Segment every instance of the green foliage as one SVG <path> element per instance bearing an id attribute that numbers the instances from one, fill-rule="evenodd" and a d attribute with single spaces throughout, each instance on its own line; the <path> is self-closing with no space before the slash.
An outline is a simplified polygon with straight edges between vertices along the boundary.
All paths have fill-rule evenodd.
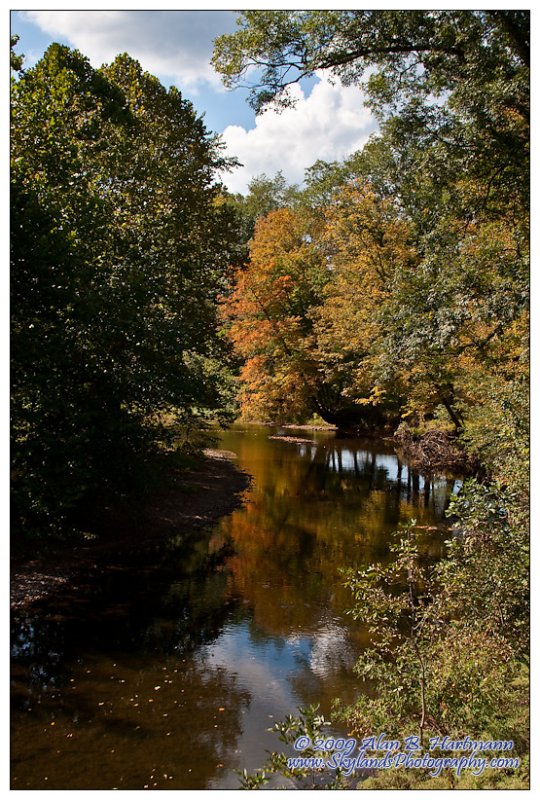
<path id="1" fill-rule="evenodd" d="M 228 345 L 217 333 L 217 298 L 224 292 L 237 241 L 233 214 L 223 202 L 215 172 L 226 167 L 217 140 L 209 135 L 191 106 L 174 87 L 168 90 L 125 54 L 111 65 L 95 71 L 81 54 L 53 44 L 38 64 L 22 75 L 12 90 L 12 334 L 14 498 L 18 525 L 27 531 L 61 526 L 67 512 L 90 490 L 128 487 L 133 468 L 138 468 L 163 436 L 162 416 L 172 414 L 181 423 L 215 416 L 231 399 L 224 367 Z"/>
<path id="2" fill-rule="evenodd" d="M 250 774 L 245 770 L 238 773 L 242 788 L 250 790 L 258 789 L 266 784 L 271 783 L 267 788 L 276 789 L 293 789 L 305 790 L 318 788 L 331 789 L 341 789 L 347 786 L 340 769 L 334 770 L 330 779 L 324 768 L 290 767 L 287 762 L 288 756 L 282 752 L 272 752 L 264 766 Z M 304 708 L 298 708 L 299 716 L 288 715 L 284 721 L 275 723 L 273 727 L 267 730 L 277 734 L 280 742 L 290 748 L 299 737 L 307 737 L 312 744 L 319 739 L 324 738 L 325 730 L 330 724 L 320 713 L 317 704 Z M 290 749 L 291 754 L 307 759 L 315 759 L 321 754 L 313 746 L 309 746 L 299 752 Z M 328 750 L 324 757 L 329 758 L 332 753 Z"/>
<path id="3" fill-rule="evenodd" d="M 294 185 L 288 185 L 281 171 L 278 171 L 273 178 L 269 177 L 264 173 L 252 178 L 248 186 L 248 193 L 242 201 L 243 208 L 246 214 L 253 220 L 253 224 L 260 218 L 265 216 L 272 211 L 291 206 L 294 202 L 298 188 Z"/>
<path id="4" fill-rule="evenodd" d="M 526 521 L 515 513 L 516 499 L 511 490 L 496 484 L 490 485 L 469 481 L 451 504 L 447 512 L 457 519 L 458 533 L 448 543 L 448 559 L 442 562 L 438 569 L 445 590 L 444 599 L 448 612 L 460 621 L 460 627 L 484 632 L 489 635 L 501 637 L 511 644 L 513 657 L 527 661 L 529 646 L 529 540 Z"/>
<path id="5" fill-rule="evenodd" d="M 21 71 L 24 60 L 24 56 L 20 54 L 16 54 L 14 51 L 14 47 L 16 46 L 18 42 L 20 37 L 13 33 L 10 37 L 10 67 L 12 71 Z"/>
<path id="6" fill-rule="evenodd" d="M 357 735 L 366 735 L 371 730 L 383 730 L 398 738 L 416 732 L 422 741 L 427 731 L 432 735 L 447 735 L 457 740 L 465 735 L 478 738 L 514 740 L 517 755 L 528 753 L 527 686 L 528 618 L 528 549 L 526 531 L 509 524 L 505 493 L 495 486 L 486 486 L 470 481 L 448 510 L 457 520 L 453 537 L 447 543 L 447 557 L 435 565 L 427 563 L 421 553 L 412 522 L 406 534 L 393 548 L 396 558 L 390 566 L 375 565 L 360 573 L 350 574 L 348 581 L 356 601 L 351 613 L 368 627 L 372 637 L 370 646 L 361 655 L 355 668 L 364 682 L 364 692 L 353 707 L 340 710 Z M 375 785 L 387 787 L 389 779 L 381 778 Z"/>
<path id="7" fill-rule="evenodd" d="M 492 375 L 476 375 L 477 386 L 481 393 L 481 402 L 470 407 L 467 412 L 467 425 L 464 434 L 465 446 L 484 464 L 484 469 L 505 488 L 505 506 L 512 524 L 527 528 L 529 511 L 529 387 L 526 373 L 513 367 L 510 379 Z"/>
<path id="8" fill-rule="evenodd" d="M 529 61 L 529 14 L 525 11 L 321 11 L 251 11 L 239 13 L 236 33 L 221 36 L 216 41 L 213 63 L 228 87 L 252 80 L 251 103 L 258 111 L 275 99 L 284 106 L 292 102 L 285 88 L 320 69 L 329 69 L 346 84 L 359 83 L 370 66 L 371 74 L 367 83 L 371 104 L 382 117 L 399 109 L 402 119 L 419 112 L 437 117 L 442 109 L 466 105 L 471 117 L 480 120 L 492 139 L 493 101 L 500 107 L 522 114 L 527 96 L 527 69 Z"/>

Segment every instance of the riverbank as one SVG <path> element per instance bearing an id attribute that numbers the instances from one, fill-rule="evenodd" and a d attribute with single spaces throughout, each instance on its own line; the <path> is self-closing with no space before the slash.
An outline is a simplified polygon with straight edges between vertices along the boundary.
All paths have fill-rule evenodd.
<path id="1" fill-rule="evenodd" d="M 467 452 L 461 440 L 454 434 L 438 429 L 430 429 L 420 434 L 413 433 L 407 426 L 401 426 L 394 434 L 392 439 L 397 453 L 411 468 L 431 474 L 439 474 L 450 473 L 464 475 L 471 475 L 479 470 L 479 462 Z"/>
<path id="2" fill-rule="evenodd" d="M 97 573 L 118 568 L 118 563 L 132 556 L 157 547 L 171 537 L 179 534 L 186 535 L 196 530 L 210 526 L 241 504 L 243 493 L 250 485 L 250 477 L 232 462 L 236 455 L 226 450 L 207 449 L 198 465 L 186 471 L 173 470 L 165 488 L 153 494 L 143 502 L 137 500 L 97 512 L 93 521 L 90 538 L 70 545 L 61 545 L 35 557 L 21 556 L 11 559 L 11 608 L 19 610 L 46 599 L 63 590 L 85 587 Z"/>

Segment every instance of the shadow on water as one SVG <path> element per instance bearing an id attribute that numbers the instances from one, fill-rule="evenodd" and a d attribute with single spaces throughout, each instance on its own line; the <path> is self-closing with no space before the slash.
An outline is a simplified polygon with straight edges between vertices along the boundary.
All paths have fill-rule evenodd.
<path id="1" fill-rule="evenodd" d="M 398 460 L 390 444 L 375 440 L 336 440 L 330 432 L 314 432 L 290 441 L 268 437 L 291 432 L 252 426 L 223 433 L 222 446 L 237 453 L 239 466 L 255 477 L 245 504 L 211 530 L 177 538 L 155 552 L 108 571 L 77 596 L 70 592 L 13 619 L 12 788 L 237 788 L 235 769 L 258 767 L 278 741 L 266 729 L 298 706 L 317 702 L 327 714 L 336 695 L 350 702 L 357 691 L 352 666 L 366 639 L 365 629 L 345 614 L 351 600 L 340 570 L 388 559 L 391 533 L 400 522 L 415 518 L 423 531 L 426 557 L 439 558 L 447 531 L 443 513 L 458 484 L 455 480 L 419 475 Z"/>

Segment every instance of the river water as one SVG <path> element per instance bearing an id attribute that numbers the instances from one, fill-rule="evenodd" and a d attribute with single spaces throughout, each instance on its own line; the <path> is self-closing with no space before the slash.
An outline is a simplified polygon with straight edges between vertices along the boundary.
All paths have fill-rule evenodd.
<path id="1" fill-rule="evenodd" d="M 389 559 L 389 543 L 398 523 L 414 518 L 422 527 L 426 554 L 437 559 L 448 531 L 443 516 L 457 481 L 418 475 L 399 462 L 390 444 L 381 440 L 335 440 L 334 433 L 247 426 L 233 428 L 222 435 L 221 446 L 237 454 L 237 464 L 254 477 L 243 506 L 210 530 L 178 537 L 143 561 L 107 573 L 78 594 L 14 618 L 12 686 L 12 788 L 59 789 L 235 789 L 240 785 L 235 770 L 253 770 L 266 760 L 266 751 L 279 749 L 278 737 L 266 730 L 297 708 L 317 702 L 327 716 L 336 697 L 350 703 L 359 691 L 353 663 L 367 640 L 364 627 L 345 613 L 352 601 L 341 570 Z M 294 442 L 269 437 L 286 433 Z"/>

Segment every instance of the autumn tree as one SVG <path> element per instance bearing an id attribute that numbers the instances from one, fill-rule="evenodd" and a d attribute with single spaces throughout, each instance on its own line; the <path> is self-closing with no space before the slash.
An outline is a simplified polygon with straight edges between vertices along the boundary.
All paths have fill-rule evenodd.
<path id="1" fill-rule="evenodd" d="M 237 353 L 243 358 L 241 400 L 244 414 L 250 418 L 296 416 L 314 411 L 313 400 L 317 392 L 317 374 L 314 354 L 313 323 L 309 315 L 310 308 L 321 301 L 321 289 L 327 278 L 327 272 L 319 254 L 313 244 L 309 218 L 288 208 L 269 213 L 256 224 L 254 237 L 251 244 L 249 265 L 237 273 L 234 291 L 224 304 L 224 315 L 229 321 L 228 331 Z"/>
<path id="2" fill-rule="evenodd" d="M 325 210 L 325 225 L 321 239 L 331 274 L 324 290 L 324 301 L 314 313 L 319 368 L 328 384 L 334 388 L 334 414 L 343 426 L 352 429 L 384 424 L 393 415 L 399 414 L 401 400 L 398 387 L 386 380 L 381 367 L 385 332 L 381 324 L 381 311 L 388 303 L 392 292 L 404 275 L 415 268 L 419 259 L 412 236 L 411 226 L 400 216 L 392 200 L 382 198 L 368 185 L 351 182 L 336 193 Z"/>
<path id="3" fill-rule="evenodd" d="M 254 234 L 256 222 L 271 212 L 284 208 L 294 207 L 299 194 L 298 187 L 287 182 L 282 172 L 278 171 L 274 176 L 270 177 L 264 173 L 255 176 L 249 181 L 246 194 L 231 194 L 227 191 L 224 195 L 224 201 L 231 210 L 234 217 L 239 241 L 239 261 L 247 262 L 249 255 L 249 243 Z"/>
<path id="4" fill-rule="evenodd" d="M 247 268 L 239 272 L 234 293 L 226 305 L 226 314 L 231 321 L 230 334 L 237 352 L 246 360 L 241 374 L 243 411 L 253 417 L 267 414 L 272 418 L 288 415 L 298 419 L 315 412 L 344 432 L 372 429 L 385 424 L 390 413 L 399 411 L 400 395 L 380 380 L 380 350 L 383 344 L 380 320 L 381 310 L 400 275 L 418 261 L 406 221 L 401 219 L 391 201 L 381 199 L 370 187 L 353 184 L 336 193 L 331 204 L 321 213 L 313 214 L 299 206 L 297 210 L 285 209 L 269 214 L 257 224 Z"/>

